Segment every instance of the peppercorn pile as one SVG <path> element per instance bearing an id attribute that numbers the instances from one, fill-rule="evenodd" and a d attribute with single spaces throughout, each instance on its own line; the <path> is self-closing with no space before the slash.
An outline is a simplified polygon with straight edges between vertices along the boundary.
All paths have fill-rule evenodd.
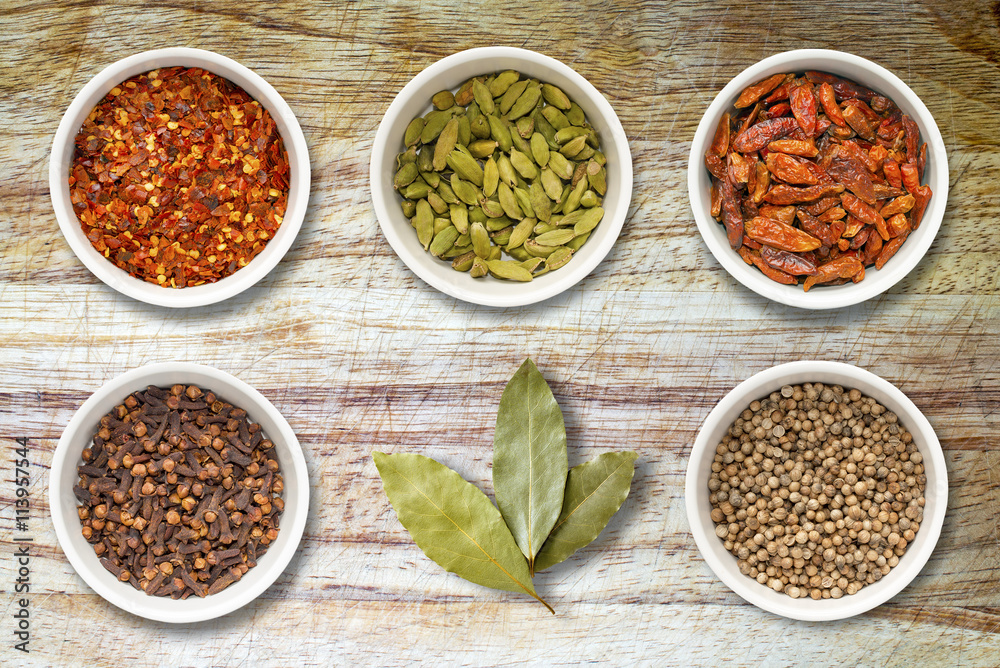
<path id="1" fill-rule="evenodd" d="M 75 152 L 69 175 L 71 201 L 85 234 L 95 249 L 132 276 L 167 287 L 180 288 L 215 282 L 242 268 L 260 253 L 279 228 L 287 206 L 289 170 L 285 148 L 270 113 L 238 86 L 218 76 L 197 68 L 171 67 L 135 76 L 112 89 L 87 118 L 75 139 Z"/>
<path id="2" fill-rule="evenodd" d="M 283 483 L 273 443 L 265 438 L 259 425 L 249 421 L 245 412 L 194 386 L 175 385 L 168 390 L 151 386 L 144 391 L 134 393 L 103 418 L 91 448 L 83 450 L 79 484 L 74 487 L 83 536 L 92 544 L 103 566 L 118 578 L 151 595 L 181 599 L 218 593 L 241 578 L 278 536 L 280 514 L 284 508 Z"/>
<path id="3" fill-rule="evenodd" d="M 855 389 L 808 383 L 784 387 L 745 409 L 718 446 L 708 483 L 717 535 L 737 558 L 740 572 L 794 598 L 839 598 L 878 581 L 896 566 L 922 523 L 926 480 L 922 456 L 895 414 Z"/>

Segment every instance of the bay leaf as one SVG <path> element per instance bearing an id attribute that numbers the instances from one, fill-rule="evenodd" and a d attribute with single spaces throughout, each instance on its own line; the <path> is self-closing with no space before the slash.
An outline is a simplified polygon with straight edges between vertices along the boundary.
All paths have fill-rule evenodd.
<path id="1" fill-rule="evenodd" d="M 560 515 L 553 529 L 534 562 L 534 571 L 538 572 L 563 561 L 579 549 L 591 543 L 602 531 L 627 498 L 634 473 L 634 464 L 638 455 L 634 451 L 605 453 L 588 462 L 574 467 L 569 473 L 565 491 L 565 497 Z"/>
<path id="2" fill-rule="evenodd" d="M 535 591 L 527 565 L 499 511 L 477 487 L 464 480 L 458 473 L 430 458 L 415 454 L 386 454 L 373 451 L 373 458 L 382 480 L 385 491 L 402 524 L 426 556 L 448 571 L 476 584 L 501 590 L 526 593 L 553 610 Z"/>
<path id="3" fill-rule="evenodd" d="M 534 560 L 557 520 L 562 509 L 568 469 L 566 435 L 562 413 L 547 383 L 532 361 L 528 358 L 509 381 L 501 397 L 495 429 L 493 478 L 496 500 L 504 520 L 512 533 L 532 572 Z"/>

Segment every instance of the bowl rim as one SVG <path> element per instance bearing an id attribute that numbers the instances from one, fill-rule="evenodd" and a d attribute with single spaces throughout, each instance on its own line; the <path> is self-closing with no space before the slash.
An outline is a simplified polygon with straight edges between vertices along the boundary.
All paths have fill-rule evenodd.
<path id="1" fill-rule="evenodd" d="M 237 61 L 208 50 L 186 47 L 170 47 L 145 51 L 115 61 L 93 76 L 75 96 L 62 117 L 53 139 L 49 162 L 49 186 L 51 203 L 63 235 L 73 252 L 94 275 L 111 288 L 134 299 L 153 305 L 175 308 L 187 308 L 209 305 L 232 297 L 256 284 L 277 265 L 290 248 L 302 226 L 308 204 L 311 180 L 311 170 L 307 143 L 294 113 L 279 93 L 263 78 Z M 168 66 L 199 67 L 227 79 L 242 88 L 265 107 L 277 125 L 288 156 L 290 170 L 288 204 L 285 217 L 277 233 L 267 244 L 262 252 L 244 267 L 214 283 L 177 289 L 161 287 L 130 275 L 97 252 L 82 233 L 79 220 L 72 208 L 67 178 L 74 151 L 73 142 L 83 120 L 110 89 L 132 76 Z"/>
<path id="2" fill-rule="evenodd" d="M 764 610 L 787 618 L 805 621 L 831 621 L 859 615 L 889 600 L 909 585 L 925 566 L 939 539 L 948 505 L 948 475 L 943 450 L 930 422 L 910 399 L 890 382 L 860 367 L 840 362 L 804 360 L 774 366 L 757 373 L 740 383 L 723 397 L 705 419 L 690 453 L 685 480 L 685 504 L 687 520 L 699 552 L 714 574 L 735 593 L 748 602 Z M 926 513 L 916 538 L 896 567 L 878 582 L 865 587 L 857 594 L 844 596 L 840 599 L 794 599 L 774 591 L 737 571 L 735 557 L 725 550 L 717 536 L 707 509 L 699 506 L 699 500 L 707 500 L 707 479 L 702 480 L 702 462 L 711 457 L 717 444 L 711 433 L 730 423 L 724 416 L 732 411 L 740 412 L 751 401 L 775 391 L 785 384 L 802 384 L 809 381 L 855 387 L 897 413 L 914 436 L 925 463 L 925 469 L 934 471 L 933 488 L 929 479 L 925 493 L 930 512 Z"/>
<path id="3" fill-rule="evenodd" d="M 431 64 L 411 79 L 397 94 L 383 116 L 376 133 L 371 152 L 369 175 L 372 201 L 381 230 L 395 253 L 411 271 L 431 287 L 462 301 L 492 307 L 512 307 L 528 305 L 553 297 L 568 289 L 590 274 L 612 249 L 627 219 L 633 191 L 633 169 L 628 139 L 617 115 L 605 96 L 583 76 L 561 61 L 537 52 L 517 47 L 493 46 L 468 49 L 447 56 Z M 441 263 L 421 248 L 412 249 L 416 239 L 407 239 L 392 226 L 393 213 L 383 192 L 386 184 L 381 168 L 394 129 L 399 123 L 404 106 L 430 81 L 446 73 L 454 67 L 472 62 L 483 62 L 483 73 L 503 68 L 488 62 L 501 59 L 522 61 L 536 68 L 551 70 L 568 79 L 586 94 L 586 106 L 593 106 L 610 130 L 616 150 L 613 159 L 621 180 L 621 194 L 613 209 L 607 209 L 600 227 L 606 235 L 599 239 L 590 239 L 584 247 L 588 249 L 560 270 L 526 283 L 504 283 L 511 289 L 503 294 L 490 294 L 473 278 L 469 286 L 453 284 L 440 279 L 430 270 L 428 260 Z"/>
<path id="4" fill-rule="evenodd" d="M 898 283 L 920 263 L 939 231 L 946 210 L 949 187 L 949 170 L 944 142 L 933 115 L 907 84 L 886 68 L 854 54 L 828 49 L 799 49 L 777 53 L 749 66 L 734 77 L 715 97 L 700 120 L 693 139 L 688 162 L 688 198 L 699 232 L 710 252 L 729 274 L 750 290 L 776 302 L 804 309 L 835 309 L 853 305 L 880 295 Z M 911 108 L 928 148 L 928 167 L 924 175 L 924 183 L 934 182 L 934 192 L 917 232 L 913 233 L 896 256 L 880 270 L 868 266 L 865 279 L 856 284 L 850 283 L 839 286 L 819 286 L 807 293 L 800 286 L 782 285 L 768 279 L 754 267 L 748 267 L 724 239 L 720 224 L 708 214 L 707 208 L 699 205 L 707 196 L 707 188 L 703 189 L 704 151 L 714 132 L 716 122 L 744 88 L 768 75 L 769 71 L 798 71 L 820 67 L 795 67 L 796 63 L 808 59 L 825 61 L 833 73 L 856 81 L 886 94 L 885 87 L 898 89 L 890 97 L 902 108 Z M 879 80 L 879 85 L 859 81 L 858 72 Z M 838 69 L 850 69 L 852 73 L 837 73 Z"/>
<path id="5" fill-rule="evenodd" d="M 77 573 L 92 590 L 119 609 L 144 618 L 169 623 L 189 623 L 210 620 L 237 610 L 258 597 L 282 574 L 298 549 L 309 513 L 310 484 L 303 450 L 289 423 L 271 402 L 253 387 L 228 373 L 209 366 L 185 362 L 157 362 L 133 369 L 109 380 L 84 401 L 65 428 L 57 444 L 49 470 L 49 487 L 50 513 L 59 546 Z M 72 441 L 77 440 L 80 432 L 93 426 L 100 405 L 108 400 L 119 401 L 130 393 L 159 382 L 153 379 L 164 376 L 190 378 L 202 385 L 216 385 L 211 389 L 221 396 L 238 393 L 251 400 L 242 406 L 260 424 L 265 416 L 277 426 L 277 433 L 267 433 L 270 439 L 288 452 L 281 462 L 283 478 L 296 480 L 296 494 L 283 493 L 287 506 L 296 509 L 289 523 L 282 523 L 279 536 L 282 543 L 271 546 L 262 559 L 271 559 L 267 564 L 259 563 L 242 579 L 221 592 L 204 598 L 192 597 L 186 601 L 150 596 L 126 583 L 118 587 L 105 583 L 104 569 L 93 550 L 81 551 L 73 541 L 73 529 L 79 534 L 79 520 L 74 513 L 63 512 L 66 502 L 77 505 L 71 489 L 64 489 L 61 480 L 67 467 L 75 467 L 83 448 L 74 448 Z"/>

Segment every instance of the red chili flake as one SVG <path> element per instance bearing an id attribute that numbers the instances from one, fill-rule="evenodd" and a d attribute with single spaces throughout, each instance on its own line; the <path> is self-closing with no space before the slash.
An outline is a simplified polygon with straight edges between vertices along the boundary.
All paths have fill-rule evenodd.
<path id="1" fill-rule="evenodd" d="M 247 265 L 276 234 L 286 210 L 289 185 L 289 166 L 284 145 L 271 115 L 242 89 L 226 79 L 197 68 L 170 67 L 135 76 L 112 89 L 88 116 L 76 137 L 74 158 L 69 174 L 70 196 L 81 226 L 94 248 L 130 275 L 164 286 L 178 288 L 216 282 Z"/>

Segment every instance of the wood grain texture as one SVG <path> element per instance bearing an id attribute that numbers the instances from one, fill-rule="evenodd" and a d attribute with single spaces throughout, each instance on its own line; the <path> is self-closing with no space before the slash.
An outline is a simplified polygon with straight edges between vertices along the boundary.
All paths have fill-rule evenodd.
<path id="1" fill-rule="evenodd" d="M 31 655 L 21 656 L 9 647 L 13 605 L 13 496 L 8 453 L 0 486 L 1 661 L 34 665 L 562 665 L 714 665 L 728 660 L 747 665 L 991 666 L 1000 654 L 1000 410 L 1000 202 L 995 181 L 1000 164 L 1000 3 L 963 0 L 898 3 L 510 2 L 269 3 L 196 0 L 140 3 L 52 1 L 5 3 L 0 23 L 0 438 L 7 453 L 15 437 L 31 438 L 34 559 Z M 683 506 L 683 483 L 689 450 L 707 413 L 735 384 L 774 364 L 809 358 L 855 363 L 893 382 L 926 413 L 945 449 L 952 492 L 940 543 L 920 576 L 896 598 L 866 615 L 838 623 L 794 623 L 763 612 L 740 600 L 711 573 L 693 544 Z M 609 257 L 578 286 L 542 304 L 504 311 L 460 303 L 424 285 L 396 257 L 377 227 L 366 177 L 374 132 L 392 97 L 420 70 L 445 55 L 485 44 L 523 46 L 563 60 L 591 81 L 614 105 L 631 143 L 636 179 L 629 219 Z M 309 143 L 313 172 L 310 208 L 298 239 L 282 263 L 254 288 L 221 304 L 182 312 L 151 307 L 113 293 L 86 270 L 62 239 L 48 198 L 48 149 L 62 114 L 80 88 L 107 64 L 141 50 L 174 45 L 205 47 L 238 60 L 268 80 L 294 109 Z M 697 232 L 686 195 L 686 160 L 697 122 L 717 91 L 746 66 L 775 52 L 802 47 L 836 48 L 869 58 L 901 76 L 932 110 L 946 143 L 951 177 L 948 210 L 939 235 L 921 264 L 890 292 L 863 304 L 830 312 L 806 312 L 772 303 L 738 286 L 712 257 Z M 301 549 L 281 578 L 254 603 L 219 620 L 186 627 L 147 622 L 112 607 L 83 584 L 59 549 L 47 515 L 48 467 L 58 438 L 76 408 L 107 380 L 144 363 L 171 360 L 202 362 L 233 373 L 265 394 L 290 421 L 306 451 L 314 500 Z M 566 414 L 571 466 L 611 448 L 640 452 L 632 495 L 597 542 L 537 578 L 538 592 L 558 610 L 554 618 L 534 601 L 473 586 L 435 567 L 412 543 L 387 502 L 369 453 L 374 449 L 431 455 L 490 492 L 492 429 L 503 385 L 527 355 L 537 362 Z"/>

